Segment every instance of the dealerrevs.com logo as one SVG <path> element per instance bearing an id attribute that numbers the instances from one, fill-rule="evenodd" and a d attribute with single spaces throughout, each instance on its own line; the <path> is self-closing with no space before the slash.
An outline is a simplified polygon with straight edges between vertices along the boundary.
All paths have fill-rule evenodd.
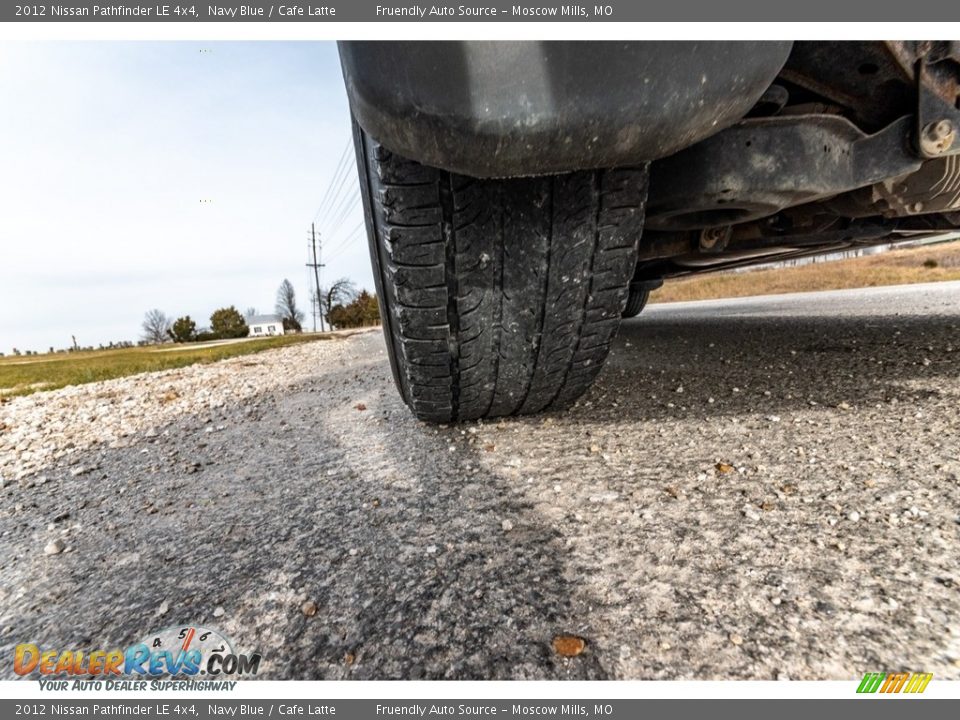
<path id="1" fill-rule="evenodd" d="M 199 626 L 185 625 L 163 629 L 124 649 L 119 648 L 94 650 L 44 648 L 32 643 L 17 644 L 14 654 L 14 672 L 20 676 L 40 676 L 44 689 L 67 689 L 71 680 L 82 681 L 82 688 L 75 681 L 71 686 L 78 689 L 146 689 L 148 679 L 152 689 L 232 689 L 234 678 L 255 676 L 260 668 L 261 657 L 260 653 L 242 654 L 235 652 L 231 640 L 218 630 Z M 182 679 L 194 680 L 201 676 L 205 678 L 204 683 L 190 682 L 185 687 Z M 172 683 L 160 681 L 161 678 L 181 679 Z"/>
<path id="2" fill-rule="evenodd" d="M 918 694 L 923 693 L 933 676 L 933 673 L 916 673 L 899 672 L 895 673 L 866 673 L 857 689 L 857 693 L 866 694 L 878 693 L 885 694 Z"/>

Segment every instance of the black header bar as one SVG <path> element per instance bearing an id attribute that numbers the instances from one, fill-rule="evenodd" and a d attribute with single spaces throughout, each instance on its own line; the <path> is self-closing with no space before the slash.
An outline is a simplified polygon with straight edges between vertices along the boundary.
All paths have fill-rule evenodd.
<path id="1" fill-rule="evenodd" d="M 380 2 L 373 0 L 327 0 L 279 3 L 258 1 L 205 3 L 165 1 L 159 2 L 96 2 L 72 0 L 68 2 L 4 3 L 0 6 L 0 21 L 7 22 L 481 22 L 737 22 L 877 22 L 960 21 L 960 3 L 955 0 L 927 0 L 921 5 L 891 0 L 860 2 L 828 0 L 805 0 L 801 3 L 772 2 L 768 0 L 674 0 L 664 1 L 624 0 L 603 0 L 578 4 L 522 0 L 470 0 L 464 3 Z M 949 28 L 944 28 L 944 35 L 951 35 Z"/>

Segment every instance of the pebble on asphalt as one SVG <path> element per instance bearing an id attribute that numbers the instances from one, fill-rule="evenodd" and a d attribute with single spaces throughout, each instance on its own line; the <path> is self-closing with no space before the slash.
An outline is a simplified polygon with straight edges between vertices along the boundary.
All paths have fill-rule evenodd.
<path id="1" fill-rule="evenodd" d="M 44 553 L 48 555 L 56 555 L 62 553 L 66 546 L 63 540 L 58 538 L 46 544 L 44 548 Z"/>

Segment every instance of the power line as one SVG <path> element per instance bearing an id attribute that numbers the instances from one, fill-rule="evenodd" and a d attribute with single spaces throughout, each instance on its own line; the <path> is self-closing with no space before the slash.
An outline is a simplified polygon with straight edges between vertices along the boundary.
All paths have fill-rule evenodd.
<path id="1" fill-rule="evenodd" d="M 314 321 L 314 331 L 317 331 L 317 319 L 319 315 L 321 330 L 323 326 L 322 308 L 320 298 L 320 268 L 324 266 L 320 261 L 320 253 L 323 244 L 318 242 L 315 224 L 318 218 L 340 192 L 348 173 L 349 164 L 347 160 L 351 144 L 350 139 L 348 138 L 318 207 L 311 224 L 306 267 L 308 282 L 312 268 L 315 287 L 315 303 L 311 303 Z"/>
<path id="2" fill-rule="evenodd" d="M 358 186 L 351 195 L 346 196 L 343 203 L 337 208 L 336 213 L 333 219 L 327 223 L 326 232 L 331 234 L 340 228 L 342 223 L 348 215 L 358 207 L 359 203 L 360 191 Z"/>
<path id="3" fill-rule="evenodd" d="M 321 200 L 320 204 L 316 212 L 313 220 L 316 221 L 324 208 L 325 204 L 330 196 L 331 189 L 332 189 L 345 166 L 345 162 L 351 144 L 348 138 L 343 151 L 337 164 L 334 172 Z"/>
<path id="4" fill-rule="evenodd" d="M 345 244 L 355 236 L 357 232 L 365 227 L 365 221 L 362 217 L 359 222 L 341 239 L 333 249 L 333 251 L 337 251 L 342 248 Z"/>
<path id="5" fill-rule="evenodd" d="M 356 240 L 361 236 L 360 231 L 365 229 L 365 223 L 362 219 L 356 227 L 341 240 L 327 256 L 328 263 L 339 257 L 351 247 L 355 244 Z"/>
<path id="6" fill-rule="evenodd" d="M 322 215 L 333 207 L 339 202 L 343 189 L 350 174 L 348 171 L 350 165 L 347 161 L 338 166 L 334 174 L 331 179 L 330 191 L 318 210 L 316 220 Z"/>
<path id="7" fill-rule="evenodd" d="M 311 223 L 310 237 L 311 239 L 312 255 L 313 263 L 307 263 L 308 267 L 312 268 L 314 273 L 316 297 L 321 331 L 324 331 L 324 322 L 322 314 L 322 307 L 320 303 L 321 290 L 320 289 L 320 268 L 325 266 L 319 260 L 317 233 L 315 229 L 315 223 Z M 315 322 L 314 331 L 316 331 L 316 315 Z"/>
<path id="8" fill-rule="evenodd" d="M 342 164 L 338 164 L 335 168 L 334 172 L 331 176 L 314 216 L 313 220 L 316 221 L 328 206 L 335 188 L 341 177 Z"/>
<path id="9" fill-rule="evenodd" d="M 332 195 L 330 201 L 328 202 L 324 213 L 325 217 L 319 221 L 323 227 L 329 216 L 338 213 L 343 204 L 350 198 L 350 187 L 347 183 L 350 173 L 344 172 L 340 179 L 338 186 Z"/>
<path id="10" fill-rule="evenodd" d="M 320 281 L 320 269 L 326 266 L 320 260 L 322 253 L 322 239 L 325 230 L 330 236 L 335 236 L 345 218 L 359 205 L 360 191 L 358 184 L 348 184 L 351 164 L 348 160 L 351 143 L 348 139 L 321 200 L 310 226 L 307 269 L 312 270 L 315 289 L 314 321 L 314 330 L 317 330 L 317 319 L 319 315 L 320 329 L 324 330 Z M 339 255 L 354 241 L 357 233 L 363 226 L 362 222 L 335 246 L 334 254 Z M 317 231 L 318 220 L 321 232 Z"/>
<path id="11" fill-rule="evenodd" d="M 328 231 L 334 229 L 337 225 L 335 220 L 331 222 L 331 218 L 340 216 L 345 208 L 347 208 L 356 203 L 360 188 L 356 188 L 352 195 L 349 190 L 345 193 L 336 206 L 332 207 L 321 222 L 321 226 Z"/>

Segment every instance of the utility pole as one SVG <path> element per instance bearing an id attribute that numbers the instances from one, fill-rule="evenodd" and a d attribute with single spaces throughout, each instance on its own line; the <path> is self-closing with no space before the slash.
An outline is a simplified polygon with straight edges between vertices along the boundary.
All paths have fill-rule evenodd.
<path id="1" fill-rule="evenodd" d="M 320 329 L 324 332 L 324 324 L 322 312 L 321 294 L 320 287 L 320 276 L 319 269 L 325 266 L 318 261 L 318 243 L 315 228 L 315 223 L 311 223 L 311 242 L 313 263 L 307 263 L 307 267 L 313 268 L 314 273 L 316 297 L 317 308 L 314 318 L 314 331 L 316 331 L 316 316 L 319 315 L 320 321 Z"/>

